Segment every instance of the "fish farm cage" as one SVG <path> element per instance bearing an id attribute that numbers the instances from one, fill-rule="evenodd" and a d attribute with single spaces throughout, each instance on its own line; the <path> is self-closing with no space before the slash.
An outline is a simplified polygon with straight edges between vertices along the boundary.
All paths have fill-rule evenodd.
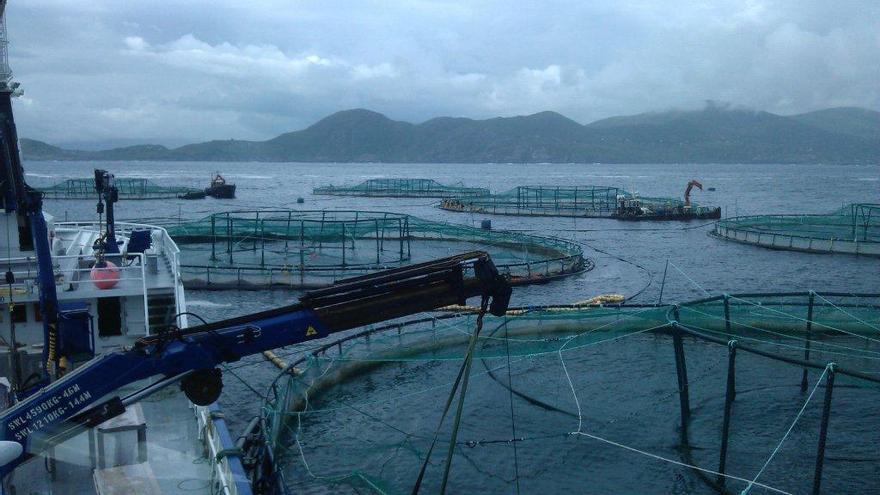
<path id="1" fill-rule="evenodd" d="M 331 284 L 336 280 L 432 259 L 475 249 L 488 250 L 499 270 L 513 285 L 545 282 L 591 269 L 594 262 L 585 257 L 580 244 L 562 239 L 499 231 L 491 231 L 467 226 L 429 221 L 408 215 L 384 212 L 321 210 L 255 210 L 217 213 L 196 221 L 167 226 L 167 230 L 181 249 L 181 277 L 186 287 L 209 289 L 289 287 L 312 288 Z"/>
<path id="2" fill-rule="evenodd" d="M 683 201 L 672 198 L 657 198 L 641 196 L 616 187 L 587 185 L 571 187 L 547 186 L 519 186 L 503 193 L 486 196 L 470 198 L 457 197 L 443 199 L 439 208 L 452 211 L 502 215 L 529 216 L 558 216 L 608 218 L 640 220 L 669 220 L 703 218 L 720 218 L 720 208 L 702 206 L 692 203 L 686 207 Z"/>
<path id="3" fill-rule="evenodd" d="M 177 198 L 200 191 L 196 188 L 160 186 L 145 178 L 115 178 L 114 183 L 118 190 L 120 199 L 135 200 L 166 199 Z M 37 189 L 48 199 L 97 199 L 94 179 L 69 179 L 47 187 Z"/>
<path id="4" fill-rule="evenodd" d="M 387 179 L 371 179 L 350 187 L 331 185 L 315 188 L 312 194 L 321 195 L 350 196 L 383 197 L 410 197 L 433 198 L 464 197 L 464 198 L 486 196 L 490 194 L 487 188 L 467 187 L 462 184 L 454 185 L 446 185 L 430 179 L 385 178 Z"/>
<path id="5" fill-rule="evenodd" d="M 504 317 L 466 313 L 431 313 L 417 320 L 369 327 L 322 345 L 290 363 L 269 387 L 261 416 L 266 448 L 282 493 L 748 493 L 875 493 L 880 460 L 876 448 L 880 426 L 880 294 L 802 293 L 722 295 L 677 305 L 563 306 L 512 310 Z"/>
<path id="6" fill-rule="evenodd" d="M 775 249 L 822 253 L 839 253 L 880 256 L 880 204 L 853 203 L 828 214 L 797 214 L 742 216 L 724 219 L 716 222 L 711 235 L 724 239 Z"/>

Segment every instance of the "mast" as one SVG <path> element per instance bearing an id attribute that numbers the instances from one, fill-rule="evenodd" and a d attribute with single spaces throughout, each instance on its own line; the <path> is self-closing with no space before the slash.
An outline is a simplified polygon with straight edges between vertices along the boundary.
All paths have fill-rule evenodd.
<path id="1" fill-rule="evenodd" d="M 0 0 L 0 82 L 4 87 L 8 86 L 12 78 L 12 72 L 8 62 L 8 51 L 7 49 L 8 41 L 5 16 L 6 0 Z"/>
<path id="2" fill-rule="evenodd" d="M 22 214 L 19 207 L 25 200 L 25 192 L 26 186 L 19 156 L 17 134 L 15 128 L 12 111 L 11 98 L 22 94 L 18 83 L 12 81 L 12 72 L 8 62 L 8 41 L 6 25 L 5 11 L 7 0 L 0 0 L 0 132 L 6 145 L 2 147 L 0 159 L 0 199 L 6 212 L 10 213 L 18 210 Z"/>
<path id="3" fill-rule="evenodd" d="M 10 216 L 16 215 L 16 223 L 19 227 L 19 240 L 22 250 L 33 250 L 37 261 L 37 276 L 39 284 L 40 309 L 43 316 L 44 344 L 43 353 L 43 363 L 45 371 L 58 369 L 59 356 L 56 350 L 58 342 L 58 303 L 47 226 L 42 210 L 42 193 L 27 185 L 21 160 L 17 133 L 12 108 L 12 98 L 22 94 L 18 83 L 12 81 L 12 72 L 8 63 L 8 42 L 5 18 L 6 0 L 0 0 L 0 195 L 5 213 Z M 14 274 L 8 270 L 4 280 L 10 284 L 14 283 Z M 12 354 L 16 354 L 14 340 L 10 343 Z"/>

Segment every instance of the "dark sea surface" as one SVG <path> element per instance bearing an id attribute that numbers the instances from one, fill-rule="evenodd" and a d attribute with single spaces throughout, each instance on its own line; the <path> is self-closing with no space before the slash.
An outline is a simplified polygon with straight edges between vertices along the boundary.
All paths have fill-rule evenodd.
<path id="1" fill-rule="evenodd" d="M 106 168 L 120 177 L 145 177 L 161 185 L 206 186 L 214 170 L 238 185 L 237 199 L 130 201 L 117 204 L 118 219 L 166 224 L 200 218 L 214 212 L 261 208 L 378 210 L 405 213 L 432 220 L 478 226 L 483 218 L 491 218 L 493 229 L 523 230 L 579 241 L 596 264 L 595 270 L 544 285 L 516 288 L 512 304 L 523 305 L 575 302 L 602 293 L 641 294 L 632 302 L 657 303 L 665 266 L 669 262 L 662 301 L 679 302 L 723 293 L 795 291 L 880 292 L 880 259 L 777 251 L 720 240 L 706 235 L 712 226 L 705 222 L 620 222 L 615 220 L 472 215 L 439 210 L 435 199 L 347 198 L 312 196 L 311 189 L 325 184 L 354 184 L 370 178 L 397 177 L 430 178 L 443 182 L 486 187 L 498 193 L 520 185 L 613 185 L 648 196 L 681 197 L 687 181 L 694 178 L 717 191 L 695 191 L 691 198 L 701 204 L 721 206 L 723 216 L 771 213 L 825 213 L 852 202 L 880 202 L 880 166 L 775 165 L 431 164 L 355 164 L 152 162 L 31 162 L 24 163 L 30 184 L 39 187 L 75 177 L 90 177 L 94 167 Z M 672 347 L 642 336 L 627 347 L 607 347 L 595 358 L 608 366 L 622 361 L 635 363 L 630 370 L 603 374 L 602 386 L 581 392 L 613 414 L 627 414 L 623 407 L 645 408 L 629 431 L 627 443 L 675 457 L 676 402 L 655 406 L 653 399 L 614 407 L 622 390 L 635 391 L 671 362 Z M 878 390 L 842 389 L 830 435 L 830 450 L 823 493 L 880 493 L 880 394 Z M 804 400 L 798 389 L 799 373 L 782 380 L 783 366 L 747 358 L 742 366 L 746 388 L 736 406 L 753 420 L 738 426 L 742 442 L 732 447 L 730 470 L 751 478 L 773 449 Z M 565 460 L 556 468 L 577 473 L 577 493 L 713 493 L 691 471 L 598 444 L 583 444 L 571 439 L 565 448 Z M 820 401 L 817 397 L 804 419 L 813 426 L 797 432 L 760 479 L 791 493 L 809 492 Z M 300 294 L 295 291 L 187 291 L 188 309 L 211 321 L 291 303 Z M 260 400 L 250 388 L 263 392 L 278 370 L 255 357 L 233 366 L 241 381 L 227 375 L 221 403 L 235 431 L 259 412 Z M 689 358 L 695 375 L 706 369 L 708 389 L 718 391 L 698 398 L 698 408 L 722 408 L 724 376 L 721 351 L 700 351 L 702 344 L 693 343 Z M 94 220 L 93 201 L 48 201 L 45 208 L 59 220 Z M 461 491 L 514 491 L 513 485 L 470 483 L 481 475 L 474 471 Z M 715 433 L 720 414 L 696 415 L 694 429 Z M 554 494 L 566 488 L 558 478 L 554 483 L 534 482 L 524 492 L 546 491 Z M 536 447 L 522 462 L 554 463 L 552 455 Z M 697 449 L 693 460 L 714 470 L 718 459 Z M 424 405 L 433 417 L 443 405 L 443 392 Z M 604 456 L 580 464 L 579 458 L 597 452 Z M 302 350 L 285 349 L 284 356 L 291 360 Z M 487 414 L 484 429 L 490 430 L 495 419 Z M 520 370 L 525 383 L 536 374 Z M 342 453 L 329 451 L 325 462 Z M 481 431 L 481 424 L 470 424 L 471 431 Z M 661 425 L 662 435 L 647 427 Z M 768 493 L 755 486 L 750 493 Z"/>

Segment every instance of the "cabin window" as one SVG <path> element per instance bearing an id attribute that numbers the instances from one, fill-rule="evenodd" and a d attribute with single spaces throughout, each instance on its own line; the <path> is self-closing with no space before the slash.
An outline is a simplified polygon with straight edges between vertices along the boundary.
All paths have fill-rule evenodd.
<path id="1" fill-rule="evenodd" d="M 11 310 L 11 319 L 13 323 L 23 323 L 27 322 L 26 306 L 23 304 L 15 304 Z"/>
<path id="2" fill-rule="evenodd" d="M 103 298 L 99 298 L 97 304 L 97 317 L 99 336 L 104 337 L 122 335 L 122 323 L 121 300 L 119 297 L 107 297 Z"/>

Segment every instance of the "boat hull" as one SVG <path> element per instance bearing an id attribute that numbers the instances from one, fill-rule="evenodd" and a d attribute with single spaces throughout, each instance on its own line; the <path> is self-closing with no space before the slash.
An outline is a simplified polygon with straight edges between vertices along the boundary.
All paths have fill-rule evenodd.
<path id="1" fill-rule="evenodd" d="M 222 185 L 218 185 L 209 187 L 205 189 L 205 194 L 212 197 L 220 199 L 231 199 L 235 198 L 235 194 L 236 186 L 233 184 L 226 184 Z"/>

